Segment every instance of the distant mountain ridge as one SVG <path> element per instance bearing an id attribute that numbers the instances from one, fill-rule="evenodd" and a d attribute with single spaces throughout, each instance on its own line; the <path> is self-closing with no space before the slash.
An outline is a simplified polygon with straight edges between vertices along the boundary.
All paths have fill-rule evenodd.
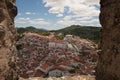
<path id="1" fill-rule="evenodd" d="M 63 33 L 64 35 L 69 34 L 81 37 L 82 38 L 89 39 L 93 41 L 98 43 L 100 39 L 100 33 L 101 27 L 85 26 L 75 25 L 73 25 L 69 27 L 62 29 L 54 31 L 58 33 Z"/>
<path id="2" fill-rule="evenodd" d="M 17 32 L 20 34 L 26 32 L 31 32 L 38 33 L 43 32 L 47 32 L 47 30 L 45 29 L 39 29 L 32 26 L 28 26 L 30 27 L 24 27 L 26 28 L 21 27 L 17 28 Z"/>
<path id="3" fill-rule="evenodd" d="M 82 38 L 88 39 L 93 41 L 97 43 L 100 41 L 100 33 L 101 27 L 87 26 L 73 25 L 70 26 L 62 29 L 56 30 L 49 30 L 49 31 L 45 29 L 38 29 L 34 27 L 30 26 L 31 27 L 21 28 L 17 28 L 18 33 L 20 34 L 26 32 L 30 32 L 42 34 L 42 33 L 46 34 L 46 32 L 48 36 L 49 34 L 49 32 L 55 32 L 57 34 L 62 33 L 65 37 L 65 35 L 69 34 L 81 37 Z"/>

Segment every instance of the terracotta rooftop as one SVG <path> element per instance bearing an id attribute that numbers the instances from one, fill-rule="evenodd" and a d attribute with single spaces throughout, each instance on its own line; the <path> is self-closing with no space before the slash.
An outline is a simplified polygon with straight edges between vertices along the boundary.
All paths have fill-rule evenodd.
<path id="1" fill-rule="evenodd" d="M 47 64 L 42 64 L 41 68 L 45 70 L 49 67 L 51 67 Z"/>
<path id="2" fill-rule="evenodd" d="M 60 43 L 64 43 L 64 41 L 63 40 L 51 39 L 53 38 L 49 39 L 49 42 Z"/>

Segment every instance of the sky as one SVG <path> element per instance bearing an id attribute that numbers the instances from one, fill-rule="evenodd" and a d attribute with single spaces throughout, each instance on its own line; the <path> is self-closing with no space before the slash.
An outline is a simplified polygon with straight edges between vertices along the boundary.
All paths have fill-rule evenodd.
<path id="1" fill-rule="evenodd" d="M 67 27 L 71 25 L 91 26 L 100 26 L 99 19 L 99 15 L 100 9 L 99 11 L 100 6 L 99 4 L 99 0 L 16 0 L 16 4 L 18 8 L 18 14 L 15 19 L 15 26 L 18 27 L 24 27 L 33 26 L 37 28 L 40 28 L 50 30 L 55 30 Z"/>

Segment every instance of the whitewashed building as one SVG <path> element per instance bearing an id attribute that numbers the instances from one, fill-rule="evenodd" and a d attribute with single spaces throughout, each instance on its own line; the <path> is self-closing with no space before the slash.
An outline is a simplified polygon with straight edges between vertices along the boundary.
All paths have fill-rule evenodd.
<path id="1" fill-rule="evenodd" d="M 60 77 L 65 75 L 64 72 L 60 71 L 62 70 L 56 69 L 55 70 L 49 71 L 49 76 L 52 77 Z"/>

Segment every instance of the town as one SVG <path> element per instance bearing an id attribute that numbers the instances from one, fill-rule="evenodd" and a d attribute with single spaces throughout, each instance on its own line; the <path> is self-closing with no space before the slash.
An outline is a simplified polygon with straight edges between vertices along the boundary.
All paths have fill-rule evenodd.
<path id="1" fill-rule="evenodd" d="M 30 33 L 24 33 L 22 38 L 16 43 L 18 51 L 17 60 L 17 65 L 18 65 L 20 69 L 19 73 L 21 77 L 25 78 L 34 77 L 58 77 L 67 76 L 86 75 L 94 75 L 95 71 L 95 69 L 94 69 L 97 63 L 97 57 L 98 59 L 97 50 L 97 45 L 93 42 L 89 40 L 83 39 L 73 35 L 66 35 L 63 40 L 59 40 L 54 37 L 54 33 L 51 32 L 51 35 L 47 36 L 43 36 L 35 33 Z"/>

